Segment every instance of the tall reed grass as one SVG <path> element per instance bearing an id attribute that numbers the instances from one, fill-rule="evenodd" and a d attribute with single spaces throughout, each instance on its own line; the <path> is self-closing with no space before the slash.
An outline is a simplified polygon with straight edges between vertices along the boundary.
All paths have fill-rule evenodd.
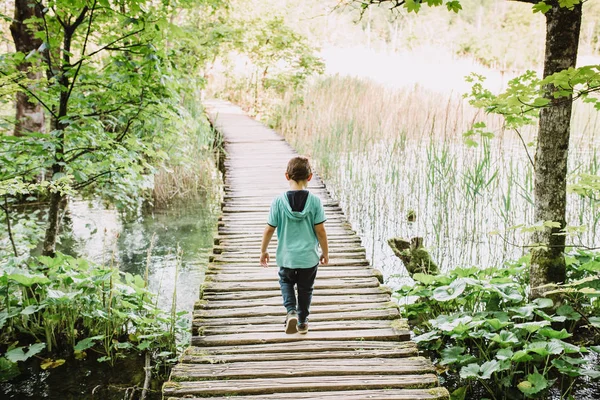
<path id="1" fill-rule="evenodd" d="M 207 119 L 200 101 L 200 92 L 195 95 L 183 98 L 176 115 L 170 123 L 175 123 L 180 133 L 167 150 L 168 158 L 163 165 L 159 166 L 154 176 L 152 195 L 154 206 L 165 207 L 174 201 L 192 199 L 205 195 L 217 195 L 220 186 L 215 151 L 215 133 Z"/>
<path id="2" fill-rule="evenodd" d="M 533 224 L 533 169 L 517 133 L 503 130 L 502 120 L 471 107 L 458 95 L 444 95 L 419 88 L 391 90 L 367 80 L 334 76 L 317 79 L 300 94 L 289 94 L 277 111 L 277 129 L 302 153 L 310 155 L 335 196 L 339 198 L 352 223 L 359 232 L 374 264 L 390 276 L 404 270 L 385 243 L 388 238 L 394 236 L 423 236 L 434 257 L 444 269 L 457 266 L 498 265 L 507 259 L 519 257 L 530 239 L 525 234 L 510 228 L 518 224 Z M 576 108 L 574 119 L 570 171 L 597 173 L 598 114 L 582 106 Z M 591 245 L 600 241 L 598 206 L 590 200 L 570 195 L 568 218 L 570 225 L 586 224 L 589 228 L 574 240 Z M 479 146 L 468 147 L 461 136 L 477 121 L 485 121 L 495 137 L 478 139 Z M 526 143 L 534 141 L 535 127 L 521 132 Z M 418 218 L 410 223 L 405 216 L 414 210 Z"/>

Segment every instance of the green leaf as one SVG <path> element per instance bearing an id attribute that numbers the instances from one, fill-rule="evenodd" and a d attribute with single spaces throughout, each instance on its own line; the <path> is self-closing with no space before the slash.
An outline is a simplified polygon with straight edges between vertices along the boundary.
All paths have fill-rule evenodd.
<path id="1" fill-rule="evenodd" d="M 581 0 L 559 0 L 558 2 L 560 7 L 565 8 L 572 10 L 573 9 L 575 5 L 580 4 Z"/>
<path id="2" fill-rule="evenodd" d="M 467 392 L 468 386 L 462 386 L 464 387 L 460 387 L 452 392 L 450 395 L 450 400 L 465 400 Z"/>
<path id="3" fill-rule="evenodd" d="M 528 362 L 532 360 L 533 358 L 532 356 L 528 355 L 526 351 L 521 350 L 514 353 L 514 354 L 511 358 L 512 361 L 517 363 L 524 362 Z"/>
<path id="4" fill-rule="evenodd" d="M 11 280 L 23 286 L 30 287 L 36 284 L 40 284 L 41 285 L 50 283 L 50 280 L 46 276 L 42 275 L 20 274 L 8 274 L 7 276 L 9 280 Z"/>
<path id="5" fill-rule="evenodd" d="M 448 11 L 452 11 L 456 13 L 458 13 L 461 9 L 462 11 L 462 7 L 459 1 L 448 1 L 446 4 Z"/>
<path id="6" fill-rule="evenodd" d="M 553 307 L 554 303 L 552 299 L 546 298 L 537 298 L 532 302 L 541 308 L 544 309 Z"/>
<path id="7" fill-rule="evenodd" d="M 549 387 L 549 382 L 544 376 L 540 374 L 536 371 L 536 372 L 527 376 L 527 380 L 520 382 L 517 386 L 521 392 L 527 395 L 531 395 L 536 394 Z"/>
<path id="8" fill-rule="evenodd" d="M 551 328 L 547 327 L 542 329 L 538 332 L 543 336 L 553 339 L 564 339 L 572 336 L 572 334 L 568 333 L 564 327 L 561 331 L 557 331 Z"/>
<path id="9" fill-rule="evenodd" d="M 404 6 L 407 10 L 409 12 L 413 12 L 418 13 L 418 10 L 419 12 L 421 6 L 420 1 L 412 0 L 406 0 Z"/>
<path id="10" fill-rule="evenodd" d="M 566 319 L 578 321 L 581 317 L 581 314 L 580 314 L 573 309 L 574 308 L 569 305 L 564 305 L 560 306 L 556 311 L 558 315 L 566 317 Z"/>
<path id="11" fill-rule="evenodd" d="M 432 275 L 420 273 L 416 273 L 412 276 L 413 280 L 414 280 L 422 283 L 426 285 L 430 285 L 436 282 L 437 280 L 435 275 Z"/>
<path id="12" fill-rule="evenodd" d="M 85 338 L 79 341 L 74 347 L 74 351 L 83 351 L 88 349 L 94 346 L 95 342 L 98 340 L 104 339 L 104 335 L 97 335 L 99 336 L 88 337 L 90 338 Z"/>
<path id="13" fill-rule="evenodd" d="M 415 337 L 413 339 L 416 343 L 432 341 L 440 338 L 440 335 L 435 331 L 431 331 Z"/>
<path id="14" fill-rule="evenodd" d="M 533 6 L 533 13 L 535 13 L 539 12 L 544 14 L 549 11 L 552 7 L 551 6 L 546 4 L 545 2 L 541 1 Z"/>
<path id="15" fill-rule="evenodd" d="M 551 323 L 548 321 L 538 321 L 534 322 L 530 322 L 518 324 L 514 324 L 514 328 L 519 329 L 524 329 L 529 333 L 533 333 L 537 331 L 546 326 L 549 326 Z"/>
<path id="16" fill-rule="evenodd" d="M 470 377 L 474 377 L 480 379 L 490 379 L 493 373 L 500 371 L 504 369 L 500 363 L 496 360 L 492 360 L 484 363 L 480 366 L 477 364 L 473 363 L 461 368 L 460 374 L 461 378 L 466 379 Z"/>
<path id="17" fill-rule="evenodd" d="M 461 295 L 464 291 L 466 287 L 466 282 L 462 279 L 457 279 L 447 286 L 443 286 L 436 288 L 433 292 L 433 298 L 438 301 L 442 302 L 449 301 L 456 298 Z"/>
<path id="18" fill-rule="evenodd" d="M 491 339 L 492 341 L 497 343 L 502 346 L 509 346 L 513 344 L 519 343 L 519 340 L 515 334 L 509 331 L 502 331 L 498 334 L 494 335 Z"/>
<path id="19" fill-rule="evenodd" d="M 29 346 L 27 353 L 23 349 L 26 347 L 18 347 L 9 351 L 5 353 L 5 357 L 10 361 L 15 363 L 20 361 L 24 361 L 33 356 L 44 350 L 46 346 L 45 343 L 37 343 Z"/>
<path id="20" fill-rule="evenodd" d="M 10 361 L 4 357 L 0 357 L 0 382 L 5 382 L 10 380 L 19 375 L 20 373 L 19 369 L 16 363 Z"/>

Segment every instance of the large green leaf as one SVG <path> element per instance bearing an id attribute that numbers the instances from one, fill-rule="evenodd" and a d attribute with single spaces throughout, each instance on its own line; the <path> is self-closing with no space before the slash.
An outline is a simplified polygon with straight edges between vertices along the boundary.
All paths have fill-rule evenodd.
<path id="1" fill-rule="evenodd" d="M 36 275 L 21 273 L 22 274 L 16 273 L 11 274 L 7 275 L 8 279 L 18 283 L 23 286 L 30 287 L 36 284 L 42 285 L 50 283 L 50 280 L 46 276 L 42 275 Z"/>
<path id="2" fill-rule="evenodd" d="M 433 298 L 438 301 L 442 302 L 449 301 L 455 299 L 461 295 L 464 291 L 466 287 L 466 282 L 462 279 L 457 279 L 449 285 L 436 288 L 433 293 Z"/>
<path id="3" fill-rule="evenodd" d="M 540 374 L 536 371 L 536 372 L 527 376 L 527 380 L 520 382 L 517 386 L 520 391 L 527 395 L 532 395 L 536 394 L 549 387 L 550 383 L 544 376 Z"/>
<path id="4" fill-rule="evenodd" d="M 27 352 L 24 351 L 25 347 L 18 347 L 6 352 L 5 357 L 10 361 L 15 363 L 20 361 L 24 361 L 33 356 L 44 350 L 46 346 L 45 343 L 37 343 L 29 346 Z"/>

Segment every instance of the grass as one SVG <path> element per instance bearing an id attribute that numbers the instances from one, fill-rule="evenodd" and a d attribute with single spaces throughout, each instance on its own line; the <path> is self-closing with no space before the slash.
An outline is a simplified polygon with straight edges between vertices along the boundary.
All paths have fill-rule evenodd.
<path id="1" fill-rule="evenodd" d="M 472 108 L 460 97 L 450 94 L 443 95 L 415 87 L 411 89 L 389 89 L 367 80 L 334 76 L 315 80 L 300 94 L 289 94 L 279 106 L 273 106 L 269 112 L 275 115 L 276 127 L 299 152 L 310 156 L 317 169 L 327 182 L 333 196 L 340 201 L 352 224 L 362 238 L 370 260 L 388 276 L 404 270 L 387 245 L 387 238 L 395 236 L 423 236 L 433 256 L 443 270 L 453 266 L 500 265 L 504 260 L 517 258 L 526 250 L 521 246 L 528 243 L 529 237 L 510 227 L 517 224 L 533 224 L 533 170 L 522 144 L 514 132 L 504 130 L 500 119 Z M 599 165 L 597 154 L 599 120 L 598 113 L 583 105 L 576 105 L 573 121 L 573 135 L 569 167 L 571 172 L 597 173 Z M 573 225 L 587 224 L 588 229 L 573 240 L 590 245 L 600 241 L 598 207 L 593 201 L 570 194 L 568 202 L 568 224 Z M 484 121 L 496 137 L 478 139 L 479 146 L 468 147 L 461 136 L 477 121 Z M 534 141 L 535 126 L 521 133 L 526 143 Z M 417 214 L 416 221 L 410 222 L 406 217 L 412 210 Z"/>

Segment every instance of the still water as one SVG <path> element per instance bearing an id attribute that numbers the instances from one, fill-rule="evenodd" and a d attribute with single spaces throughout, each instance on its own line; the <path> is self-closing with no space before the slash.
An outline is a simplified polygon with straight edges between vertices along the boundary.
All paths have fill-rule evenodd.
<path id="1" fill-rule="evenodd" d="M 75 200 L 69 204 L 64 221 L 64 230 L 58 250 L 64 253 L 87 258 L 101 264 L 118 266 L 122 271 L 143 276 L 148 266 L 149 289 L 157 296 L 158 305 L 169 310 L 175 295 L 178 311 L 183 310 L 191 312 L 198 297 L 217 225 L 219 202 L 217 198 L 208 197 L 177 204 L 166 209 L 141 212 L 133 217 L 124 215 L 113 207 L 98 200 L 92 201 Z M 67 400 L 92 399 L 113 400 L 129 398 L 134 383 L 143 382 L 143 359 L 119 360 L 114 369 L 105 363 L 100 363 L 93 359 L 68 362 L 59 368 L 49 371 L 40 370 L 39 363 L 30 363 L 18 379 L 0 386 L 0 399 L 43 399 Z M 161 399 L 160 382 L 154 382 L 149 399 Z M 153 242 L 150 255 L 147 253 Z"/>

